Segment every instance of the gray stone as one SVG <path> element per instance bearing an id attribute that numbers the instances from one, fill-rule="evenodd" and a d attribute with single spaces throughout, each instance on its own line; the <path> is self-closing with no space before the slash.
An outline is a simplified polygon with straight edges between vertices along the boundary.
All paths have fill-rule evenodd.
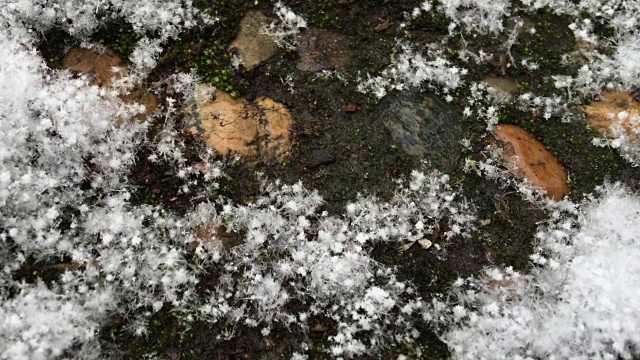
<path id="1" fill-rule="evenodd" d="M 482 80 L 483 83 L 488 86 L 488 91 L 493 95 L 500 100 L 509 100 L 515 92 L 516 93 L 519 89 L 518 83 L 514 79 L 506 77 L 488 77 Z"/>
<path id="2" fill-rule="evenodd" d="M 432 94 L 419 94 L 403 93 L 396 98 L 380 105 L 385 109 L 382 113 L 382 119 L 394 139 L 406 153 L 425 160 L 431 164 L 431 166 L 444 172 L 452 172 L 456 167 L 462 152 L 460 141 L 463 137 L 463 132 L 460 115 L 454 107 Z"/>
<path id="3" fill-rule="evenodd" d="M 255 68 L 262 62 L 268 59 L 274 55 L 278 49 L 276 42 L 269 36 L 260 32 L 264 26 L 269 24 L 269 19 L 263 13 L 256 11 L 249 11 L 242 20 L 240 26 L 240 30 L 237 37 L 229 47 L 229 49 L 236 49 L 240 58 L 242 59 L 245 69 L 249 71 Z"/>
<path id="4" fill-rule="evenodd" d="M 324 149 L 317 149 L 312 151 L 307 161 L 307 168 L 312 169 L 316 168 L 323 165 L 330 164 L 334 162 L 336 158 L 336 152 L 332 149 L 322 148 Z"/>

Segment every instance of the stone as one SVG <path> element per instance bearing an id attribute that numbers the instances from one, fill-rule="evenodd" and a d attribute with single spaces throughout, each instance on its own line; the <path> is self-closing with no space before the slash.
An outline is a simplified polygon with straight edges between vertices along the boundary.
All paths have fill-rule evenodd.
<path id="1" fill-rule="evenodd" d="M 293 125 L 293 117 L 285 106 L 269 98 L 262 97 L 257 99 L 255 103 L 256 107 L 252 110 L 258 120 L 258 137 L 259 135 L 258 150 L 261 158 L 266 162 L 271 162 L 276 161 L 282 162 L 290 156 L 292 148 L 292 140 L 291 129 Z"/>
<path id="2" fill-rule="evenodd" d="M 482 81 L 488 88 L 489 93 L 500 100 L 509 100 L 513 94 L 518 91 L 518 83 L 514 79 L 506 77 L 488 77 L 482 80 Z"/>
<path id="3" fill-rule="evenodd" d="M 388 19 L 382 23 L 376 26 L 373 30 L 375 32 L 382 32 L 386 30 L 392 26 L 394 24 Z"/>
<path id="4" fill-rule="evenodd" d="M 121 60 L 113 51 L 107 48 L 100 50 L 96 49 L 78 48 L 74 48 L 68 52 L 63 61 L 63 67 L 68 70 L 81 73 L 87 75 L 90 80 L 90 84 L 105 87 L 109 86 L 116 78 L 126 76 L 129 68 L 125 65 L 121 65 Z M 122 101 L 128 104 L 137 103 L 145 106 L 145 111 L 133 117 L 140 121 L 145 121 L 149 115 L 156 111 L 159 107 L 158 101 L 157 97 L 146 88 L 141 88 L 119 96 Z M 123 119 L 119 117 L 115 121 L 118 125 L 122 124 Z"/>
<path id="5" fill-rule="evenodd" d="M 306 167 L 309 169 L 313 169 L 325 165 L 330 164 L 334 162 L 336 158 L 336 152 L 332 149 L 323 148 L 321 149 L 317 149 L 312 151 L 306 163 Z"/>
<path id="6" fill-rule="evenodd" d="M 208 145 L 223 155 L 235 154 L 252 159 L 259 159 L 265 163 L 282 162 L 290 156 L 292 148 L 291 128 L 293 124 L 293 118 L 285 106 L 268 98 L 262 97 L 251 102 L 243 98 L 235 99 L 223 92 L 217 92 L 213 100 L 201 99 L 197 105 L 197 110 L 187 109 L 190 115 L 187 121 L 187 125 L 192 133 L 202 135 Z"/>
<path id="7" fill-rule="evenodd" d="M 581 39 L 576 41 L 574 48 L 569 54 L 569 61 L 574 65 L 580 67 L 592 63 L 593 54 L 597 47 L 596 43 L 589 41 L 585 39 Z"/>
<path id="8" fill-rule="evenodd" d="M 619 136 L 613 133 L 612 127 L 616 127 L 623 132 L 623 135 L 634 141 L 640 141 L 640 102 L 634 99 L 631 93 L 623 91 L 604 91 L 600 96 L 600 100 L 593 103 L 585 108 L 588 124 L 592 126 L 599 131 L 606 137 L 615 138 Z"/>
<path id="9" fill-rule="evenodd" d="M 193 241 L 186 244 L 187 251 L 193 251 L 196 249 L 200 242 L 206 247 L 216 247 L 220 246 L 227 249 L 234 246 L 235 237 L 231 234 L 224 230 L 224 228 L 211 224 L 202 224 L 195 227 L 195 232 L 196 238 L 200 241 Z"/>
<path id="10" fill-rule="evenodd" d="M 63 60 L 63 67 L 71 71 L 83 73 L 88 76 L 92 84 L 100 86 L 107 86 L 120 74 L 126 73 L 126 67 L 120 67 L 120 58 L 111 50 L 107 48 L 101 49 L 74 48 L 69 51 Z M 118 67 L 121 71 L 117 71 Z"/>
<path id="11" fill-rule="evenodd" d="M 455 108 L 434 95 L 423 94 L 417 93 L 401 93 L 397 98 L 382 103 L 382 121 L 390 132 L 395 142 L 399 144 L 406 153 L 427 161 L 435 168 L 445 172 L 453 172 L 457 167 L 463 150 L 459 140 L 464 137 L 461 116 Z"/>
<path id="12" fill-rule="evenodd" d="M 156 96 L 147 88 L 143 88 L 131 92 L 128 94 L 123 94 L 119 96 L 123 101 L 128 104 L 135 103 L 145 106 L 145 111 L 135 116 L 135 119 L 142 121 L 145 121 L 148 116 L 156 111 L 159 107 L 158 100 Z"/>
<path id="13" fill-rule="evenodd" d="M 298 70 L 310 72 L 318 72 L 324 70 L 342 70 L 348 66 L 352 57 L 352 53 L 348 46 L 349 42 L 345 36 L 322 29 L 310 29 L 299 34 L 297 38 L 297 48 L 300 59 L 297 65 Z"/>
<path id="14" fill-rule="evenodd" d="M 229 49 L 236 49 L 238 56 L 242 59 L 245 70 L 250 71 L 256 67 L 262 62 L 270 58 L 277 52 L 278 46 L 271 36 L 261 33 L 261 29 L 265 26 L 269 24 L 269 20 L 266 15 L 258 11 L 249 11 L 241 21 L 239 32 L 236 38 L 229 47 Z"/>
<path id="15" fill-rule="evenodd" d="M 557 159 L 539 142 L 531 135 L 519 127 L 512 125 L 499 125 L 494 128 L 493 136 L 495 140 L 493 143 L 494 148 L 500 152 L 500 156 L 515 168 L 513 174 L 520 178 L 525 179 L 535 186 L 542 188 L 548 197 L 556 201 L 562 200 L 569 191 L 568 180 L 568 176 Z"/>

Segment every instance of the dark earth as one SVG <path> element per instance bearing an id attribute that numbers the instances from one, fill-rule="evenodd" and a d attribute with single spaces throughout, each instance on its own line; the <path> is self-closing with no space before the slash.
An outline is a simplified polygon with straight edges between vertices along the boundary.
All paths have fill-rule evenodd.
<path id="1" fill-rule="evenodd" d="M 324 209 L 337 216 L 358 193 L 375 194 L 383 200 L 393 195 L 394 179 L 407 177 L 411 170 L 437 168 L 451 175 L 452 181 L 477 208 L 477 217 L 485 222 L 470 239 L 431 239 L 447 251 L 444 258 L 416 246 L 399 255 L 393 245 L 377 245 L 372 251 L 377 261 L 396 266 L 401 278 L 413 282 L 424 299 L 445 292 L 456 278 L 478 274 L 485 265 L 503 265 L 527 272 L 537 224 L 546 214 L 525 201 L 512 189 L 504 189 L 491 180 L 462 170 L 465 158 L 483 160 L 478 151 L 488 145 L 483 122 L 461 116 L 468 95 L 464 90 L 454 96 L 454 102 L 446 103 L 441 95 L 431 92 L 391 93 L 381 101 L 355 90 L 357 75 L 378 74 L 391 62 L 390 56 L 399 38 L 423 45 L 442 39 L 447 33 L 447 20 L 433 13 L 421 16 L 403 31 L 397 26 L 421 0 L 289 0 L 286 4 L 306 19 L 313 31 L 332 32 L 340 42 L 325 50 L 351 54 L 348 62 L 339 62 L 348 86 L 335 77 L 318 76 L 307 67 L 319 68 L 316 63 L 300 67 L 299 52 L 280 49 L 277 54 L 248 73 L 231 68 L 231 52 L 226 50 L 237 34 L 240 20 L 249 9 L 271 14 L 273 3 L 262 0 L 197 0 L 197 6 L 221 17 L 217 24 L 189 31 L 167 44 L 159 64 L 148 81 L 151 86 L 169 74 L 194 68 L 203 79 L 234 97 L 244 96 L 250 99 L 265 95 L 285 105 L 294 116 L 294 154 L 284 163 L 252 166 L 241 161 L 227 166 L 219 189 L 207 192 L 201 201 L 223 195 L 239 203 L 251 201 L 260 189 L 254 172 L 263 171 L 269 179 L 279 178 L 290 184 L 301 180 L 308 189 L 318 189 L 326 201 Z M 228 341 L 215 338 L 229 329 L 228 323 L 185 322 L 167 306 L 151 319 L 149 334 L 138 338 L 124 331 L 128 319 L 117 317 L 99 333 L 113 359 L 140 359 L 146 354 L 154 354 L 161 359 L 286 359 L 303 341 L 310 345 L 310 359 L 330 358 L 320 351 L 335 325 L 323 318 L 311 319 L 316 324 L 308 334 L 297 328 L 274 328 L 271 335 L 264 338 L 256 328 L 235 327 L 235 337 Z M 571 199 L 580 200 L 605 181 L 620 181 L 637 189 L 640 169 L 629 166 L 615 150 L 590 145 L 595 133 L 582 122 L 564 123 L 556 118 L 545 120 L 508 106 L 500 114 L 501 122 L 518 125 L 537 137 L 559 160 L 570 175 Z M 519 82 L 519 91 L 548 95 L 555 92 L 549 74 L 575 74 L 575 67 L 561 64 L 560 57 L 574 48 L 574 38 L 565 19 L 544 12 L 536 14 L 517 14 L 536 26 L 537 36 L 523 34 L 510 51 L 516 59 L 527 56 L 541 65 L 535 73 L 498 63 L 468 66 L 457 59 L 460 38 L 447 39 L 450 60 L 471 71 L 464 79 L 478 81 L 488 76 L 507 76 Z M 180 187 L 171 166 L 152 164 L 146 160 L 149 151 L 142 149 L 130 176 L 136 202 L 159 205 L 177 213 L 185 213 L 196 205 L 191 197 L 177 194 Z M 93 37 L 126 58 L 137 40 L 130 26 L 116 20 Z M 52 67 L 59 67 L 66 50 L 78 44 L 61 33 L 49 33 L 40 48 Z M 449 352 L 433 330 L 425 327 L 419 340 L 426 360 L 448 358 Z M 500 54 L 506 35 L 467 37 L 470 49 Z M 195 162 L 202 143 L 184 132 L 188 160 Z M 390 349 L 374 358 L 395 359 L 399 354 L 414 355 L 413 345 Z M 60 269 L 29 266 L 19 275 L 27 280 L 33 273 L 54 276 Z M 461 138 L 471 139 L 473 151 L 467 151 L 458 143 Z M 215 288 L 216 284 L 203 278 L 200 290 Z M 151 139 L 163 126 L 158 121 L 148 135 Z M 293 78 L 294 92 L 282 80 L 289 75 Z"/>

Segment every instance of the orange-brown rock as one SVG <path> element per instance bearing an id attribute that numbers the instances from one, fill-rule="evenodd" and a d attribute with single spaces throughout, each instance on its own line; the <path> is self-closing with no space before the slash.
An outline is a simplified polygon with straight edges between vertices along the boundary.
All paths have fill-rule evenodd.
<path id="1" fill-rule="evenodd" d="M 557 201 L 561 200 L 569 191 L 568 180 L 568 176 L 557 159 L 539 142 L 531 135 L 519 127 L 512 125 L 500 125 L 494 128 L 494 135 L 495 141 L 493 145 L 500 153 L 502 158 L 511 164 L 515 168 L 514 175 L 527 180 L 532 184 L 541 188 L 546 191 L 547 196 Z"/>
<path id="2" fill-rule="evenodd" d="M 208 144 L 222 154 L 226 155 L 230 153 L 234 153 L 242 156 L 253 157 L 257 156 L 258 120 L 255 115 L 247 110 L 249 104 L 246 100 L 242 99 L 235 100 L 225 93 L 219 92 L 216 96 L 214 100 L 201 105 L 198 111 L 199 121 L 196 128 L 191 130 L 204 135 Z"/>
<path id="3" fill-rule="evenodd" d="M 292 144 L 291 133 L 291 129 L 293 125 L 293 119 L 287 108 L 283 105 L 269 98 L 261 97 L 256 100 L 256 112 L 259 116 L 258 134 L 260 141 L 258 145 L 260 156 L 264 159 L 277 159 L 280 161 L 284 161 L 290 156 Z"/>
<path id="4" fill-rule="evenodd" d="M 194 251 L 200 243 L 207 247 L 212 246 L 216 247 L 220 246 L 224 248 L 229 248 L 236 245 L 237 236 L 227 232 L 223 227 L 219 227 L 212 224 L 205 224 L 197 226 L 194 230 L 198 241 L 192 241 L 186 244 L 186 249 L 189 251 Z"/>
<path id="5" fill-rule="evenodd" d="M 151 114 L 157 110 L 159 106 L 157 97 L 146 88 L 142 88 L 131 92 L 127 94 L 120 95 L 120 97 L 124 102 L 128 104 L 135 103 L 145 106 L 145 111 L 135 116 L 136 119 L 143 121 Z"/>
<path id="6" fill-rule="evenodd" d="M 120 67 L 120 59 L 111 49 L 100 49 L 74 48 L 69 51 L 63 60 L 63 67 L 69 70 L 86 74 L 89 78 L 92 84 L 100 86 L 106 86 L 120 74 L 124 74 L 125 68 Z M 121 71 L 117 71 L 118 67 Z"/>
<path id="7" fill-rule="evenodd" d="M 213 100 L 199 101 L 197 111 L 191 111 L 191 117 L 187 123 L 192 133 L 202 135 L 205 139 L 207 144 L 223 155 L 234 154 L 249 158 L 257 158 L 267 163 L 286 160 L 290 155 L 292 146 L 291 131 L 293 119 L 290 113 L 283 105 L 268 98 L 258 98 L 254 103 L 243 99 L 234 99 L 222 92 L 217 92 Z"/>
<path id="8" fill-rule="evenodd" d="M 92 85 L 103 86 L 109 86 L 114 80 L 127 75 L 128 69 L 126 65 L 121 65 L 121 60 L 113 51 L 107 48 L 101 50 L 97 49 L 75 48 L 68 52 L 63 61 L 63 67 L 71 71 L 82 73 L 88 76 Z M 127 104 L 137 103 L 145 106 L 145 111 L 135 116 L 135 119 L 143 121 L 158 108 L 158 98 L 146 88 L 142 88 L 133 91 L 128 94 L 123 94 L 119 97 Z M 118 118 L 115 123 L 119 124 L 122 123 L 122 118 Z"/>
<path id="9" fill-rule="evenodd" d="M 640 102 L 636 101 L 629 92 L 621 91 L 606 91 L 601 94 L 600 100 L 584 108 L 587 115 L 587 120 L 589 124 L 601 132 L 604 136 L 611 137 L 617 137 L 612 130 L 612 126 L 617 126 L 628 137 L 633 140 L 640 141 Z"/>

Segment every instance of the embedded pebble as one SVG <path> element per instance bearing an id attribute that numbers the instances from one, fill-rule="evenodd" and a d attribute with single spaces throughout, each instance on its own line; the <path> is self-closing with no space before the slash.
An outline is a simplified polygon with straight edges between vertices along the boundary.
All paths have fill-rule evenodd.
<path id="1" fill-rule="evenodd" d="M 512 125 L 499 125 L 494 128 L 494 136 L 495 140 L 493 146 L 499 151 L 502 158 L 515 167 L 514 175 L 520 178 L 525 179 L 535 186 L 539 187 L 546 191 L 547 196 L 552 199 L 558 201 L 562 200 L 569 191 L 568 180 L 568 176 L 557 159 L 538 141 L 531 135 L 519 127 Z"/>
<path id="2" fill-rule="evenodd" d="M 287 159 L 291 155 L 292 143 L 291 128 L 293 124 L 293 118 L 285 106 L 268 98 L 262 97 L 251 102 L 243 98 L 235 99 L 223 92 L 218 91 L 212 100 L 201 100 L 197 106 L 197 110 L 187 109 L 188 115 L 187 126 L 192 133 L 202 135 L 208 145 L 223 155 L 235 154 L 252 159 L 258 159 L 266 163 L 281 162 Z"/>
<path id="3" fill-rule="evenodd" d="M 588 123 L 602 133 L 605 137 L 616 138 L 622 135 L 636 141 L 640 141 L 640 104 L 629 92 L 621 91 L 605 91 L 600 96 L 600 100 L 593 103 L 585 108 Z M 614 128 L 617 128 L 617 134 Z"/>
<path id="4" fill-rule="evenodd" d="M 236 49 L 241 60 L 242 60 L 245 70 L 250 71 L 266 60 L 273 56 L 278 51 L 278 46 L 271 36 L 261 33 L 261 29 L 265 26 L 269 24 L 269 20 L 267 16 L 258 11 L 249 11 L 244 17 L 241 22 L 239 32 L 236 38 L 229 47 L 229 49 Z"/>

